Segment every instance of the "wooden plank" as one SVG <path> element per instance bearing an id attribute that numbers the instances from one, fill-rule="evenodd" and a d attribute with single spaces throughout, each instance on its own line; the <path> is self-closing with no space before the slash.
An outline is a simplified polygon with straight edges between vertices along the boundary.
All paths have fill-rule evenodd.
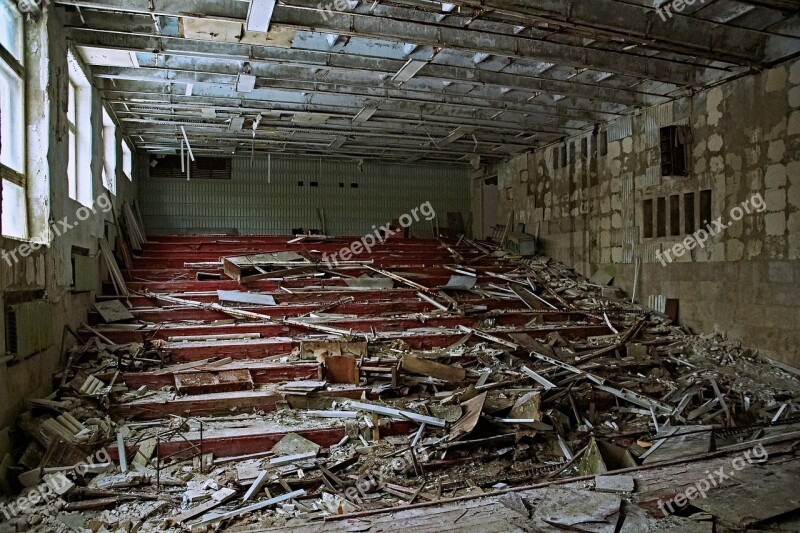
<path id="1" fill-rule="evenodd" d="M 218 290 L 217 294 L 219 301 L 258 305 L 271 306 L 275 306 L 276 303 L 273 296 L 266 294 L 253 293 L 238 291 Z"/>
<path id="2" fill-rule="evenodd" d="M 466 374 L 465 369 L 443 364 L 426 359 L 409 355 L 404 355 L 401 364 L 401 369 L 407 372 L 429 376 L 449 382 L 456 383 L 464 381 Z"/>
<path id="3" fill-rule="evenodd" d="M 398 418 L 411 420 L 415 422 L 428 424 L 437 427 L 446 427 L 446 420 L 422 415 L 418 413 L 409 411 L 402 411 L 397 409 L 354 401 L 350 401 L 349 404 L 350 408 L 371 412 L 376 412 L 383 415 Z"/>
<path id="4" fill-rule="evenodd" d="M 135 319 L 134 315 L 118 300 L 111 300 L 103 302 L 95 302 L 93 305 L 94 309 L 98 312 L 106 323 L 112 323 Z"/>

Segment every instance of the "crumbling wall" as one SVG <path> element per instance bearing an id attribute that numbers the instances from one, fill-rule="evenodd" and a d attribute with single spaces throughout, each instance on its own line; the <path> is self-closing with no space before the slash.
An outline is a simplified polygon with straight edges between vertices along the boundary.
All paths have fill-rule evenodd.
<path id="1" fill-rule="evenodd" d="M 30 232 L 31 236 L 40 235 L 50 224 L 60 228 L 57 222 L 65 218 L 75 227 L 54 238 L 49 244 L 22 257 L 21 246 L 31 243 L 0 237 L 0 249 L 16 253 L 15 259 L 0 259 L 0 361 L 6 354 L 5 316 L 6 305 L 19 299 L 42 295 L 53 304 L 53 323 L 41 323 L 42 328 L 52 328 L 55 344 L 49 349 L 24 360 L 0 363 L 0 430 L 11 424 L 22 409 L 26 398 L 47 396 L 52 387 L 52 374 L 57 368 L 62 332 L 66 323 L 76 328 L 85 320 L 95 292 L 72 293 L 71 285 L 73 277 L 71 259 L 73 247 L 79 247 L 95 258 L 92 276 L 99 291 L 106 268 L 98 254 L 97 238 L 105 235 L 107 223 L 113 224 L 113 215 L 97 208 L 97 212 L 78 224 L 76 214 L 81 204 L 69 198 L 67 181 L 68 141 L 66 118 L 68 70 L 66 57 L 67 43 L 62 25 L 54 8 L 46 7 L 41 18 L 26 20 L 26 62 L 27 168 Z M 123 200 L 131 201 L 135 196 L 135 185 L 122 174 L 121 150 L 118 150 L 117 179 L 117 194 L 115 198 L 103 187 L 102 176 L 103 149 L 100 94 L 93 89 L 93 105 L 91 114 L 93 158 L 92 169 L 93 199 L 107 192 L 118 211 Z M 66 336 L 67 344 L 73 343 L 71 336 Z"/>
<path id="2" fill-rule="evenodd" d="M 517 226 L 539 236 L 544 252 L 588 275 L 601 268 L 615 276 L 616 282 L 630 293 L 633 288 L 635 261 L 642 261 L 636 298 L 644 302 L 649 294 L 680 299 L 679 321 L 701 333 L 720 329 L 733 338 L 800 367 L 800 305 L 800 136 L 800 62 L 793 61 L 697 94 L 645 110 L 602 127 L 598 137 L 591 133 L 567 140 L 567 164 L 562 166 L 564 143 L 519 156 L 502 166 L 500 176 L 502 221 L 512 209 Z M 711 190 L 710 223 L 721 216 L 727 228 L 679 256 L 670 251 L 690 234 L 683 225 L 678 235 L 644 237 L 644 201 L 665 198 L 668 221 L 670 197 L 678 195 L 679 217 L 685 217 L 684 196 Z M 690 127 L 688 176 L 661 175 L 660 127 L 679 126 Z M 735 222 L 731 212 L 755 197 L 763 199 L 764 210 L 751 209 Z M 608 136 L 607 150 L 600 139 L 604 131 Z"/>

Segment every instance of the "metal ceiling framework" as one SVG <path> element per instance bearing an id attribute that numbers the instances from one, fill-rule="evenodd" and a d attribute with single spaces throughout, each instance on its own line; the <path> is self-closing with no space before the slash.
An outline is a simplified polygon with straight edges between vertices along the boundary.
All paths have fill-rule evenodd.
<path id="1" fill-rule="evenodd" d="M 457 0 L 445 3 L 428 0 L 284 0 L 181 0 L 59 0 L 69 36 L 91 67 L 94 81 L 130 139 L 141 150 L 156 153 L 178 152 L 184 128 L 196 154 L 246 156 L 280 153 L 403 161 L 492 162 L 577 134 L 634 111 L 777 63 L 800 53 L 800 0 L 699 0 L 665 17 L 665 0 Z"/>

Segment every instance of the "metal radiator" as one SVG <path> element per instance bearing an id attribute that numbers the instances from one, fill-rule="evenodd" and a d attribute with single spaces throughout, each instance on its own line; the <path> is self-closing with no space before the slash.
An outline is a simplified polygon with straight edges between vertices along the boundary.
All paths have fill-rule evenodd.
<path id="1" fill-rule="evenodd" d="M 53 311 L 51 303 L 43 300 L 29 302 L 8 306 L 6 314 L 6 350 L 20 360 L 47 349 L 53 345 Z"/>

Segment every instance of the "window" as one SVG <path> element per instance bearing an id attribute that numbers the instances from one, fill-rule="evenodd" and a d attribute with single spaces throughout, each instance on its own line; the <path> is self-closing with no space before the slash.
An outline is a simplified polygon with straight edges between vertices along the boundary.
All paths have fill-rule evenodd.
<path id="1" fill-rule="evenodd" d="M 647 199 L 643 201 L 643 238 L 648 239 L 653 237 L 653 199 Z"/>
<path id="2" fill-rule="evenodd" d="M 681 233 L 680 208 L 680 194 L 670 195 L 669 201 L 670 221 L 670 236 L 679 236 Z"/>
<path id="3" fill-rule="evenodd" d="M 699 228 L 709 223 L 712 219 L 712 190 L 704 190 L 700 192 L 700 216 L 698 226 Z"/>
<path id="4" fill-rule="evenodd" d="M 128 179 L 128 180 L 132 180 L 132 151 L 127 141 L 123 141 L 121 146 L 122 150 L 123 162 L 123 172 Z"/>
<path id="5" fill-rule="evenodd" d="M 695 218 L 695 196 L 694 192 L 684 193 L 684 234 L 692 234 L 697 228 Z"/>
<path id="6" fill-rule="evenodd" d="M 688 150 L 690 131 L 688 127 L 678 126 L 668 126 L 660 129 L 660 143 L 662 176 L 688 176 Z"/>
<path id="7" fill-rule="evenodd" d="M 656 199 L 656 237 L 665 237 L 667 233 L 666 230 L 666 221 L 667 217 L 666 212 L 666 197 L 660 197 Z"/>
<path id="8" fill-rule="evenodd" d="M 68 106 L 67 119 L 69 131 L 68 191 L 69 197 L 87 206 L 91 205 L 93 198 L 91 163 L 92 158 L 91 137 L 91 87 L 80 63 L 72 53 L 68 51 L 69 76 L 68 91 Z"/>
<path id="9" fill-rule="evenodd" d="M 114 195 L 116 195 L 116 172 L 117 154 L 116 127 L 111 117 L 105 108 L 103 110 L 103 136 L 104 154 L 103 181 L 106 188 Z"/>
<path id="10" fill-rule="evenodd" d="M 600 157 L 605 157 L 608 153 L 608 134 L 606 130 L 600 132 L 598 138 L 598 153 Z"/>
<path id="11" fill-rule="evenodd" d="M 25 240 L 28 236 L 26 178 L 25 168 L 24 75 L 23 19 L 12 2 L 3 2 L 0 6 L 0 46 L 3 52 L 0 56 L 0 135 L 3 143 L 0 152 L 0 169 L 2 178 L 2 235 Z"/>

